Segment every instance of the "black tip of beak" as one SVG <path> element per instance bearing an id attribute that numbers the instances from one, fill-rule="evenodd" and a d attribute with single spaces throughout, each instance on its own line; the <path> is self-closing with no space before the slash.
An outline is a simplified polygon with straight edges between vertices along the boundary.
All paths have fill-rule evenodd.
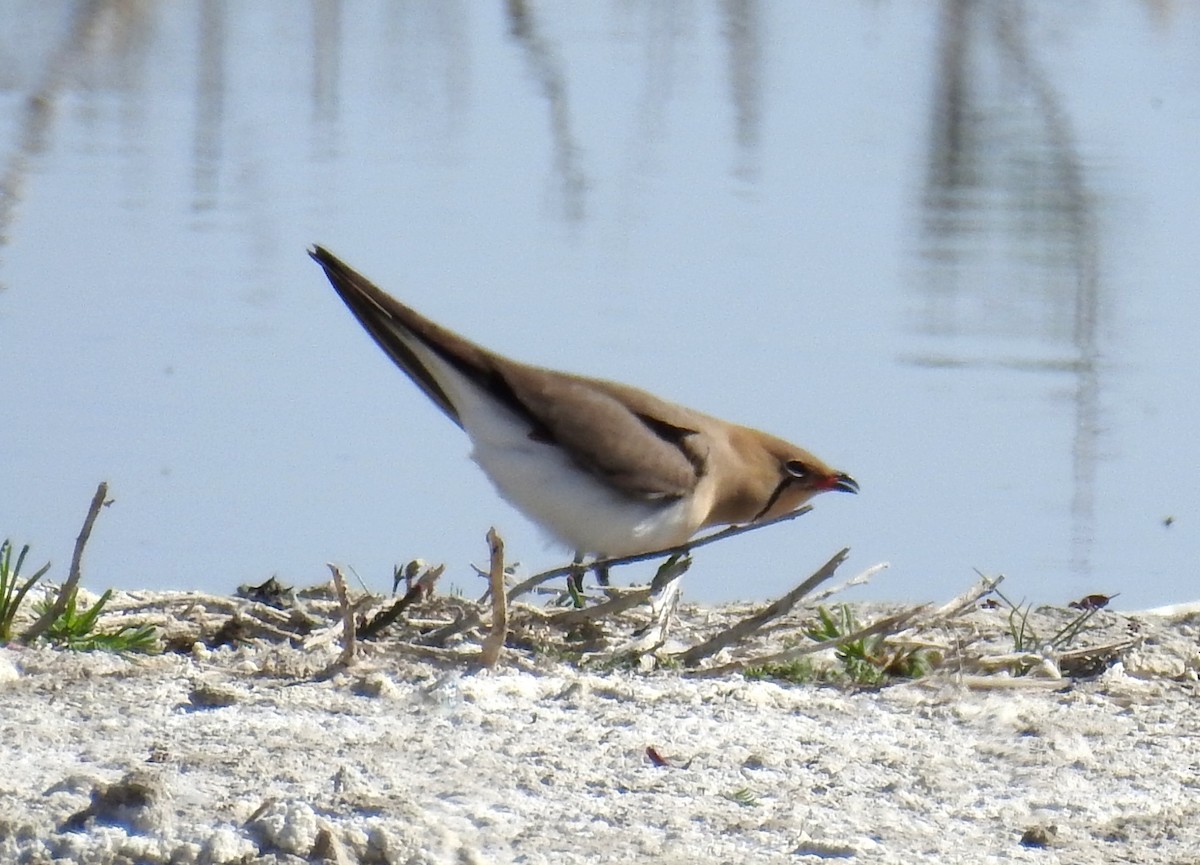
<path id="1" fill-rule="evenodd" d="M 844 473 L 839 473 L 834 479 L 831 489 L 844 492 L 855 494 L 859 493 L 859 485 L 852 477 Z"/>

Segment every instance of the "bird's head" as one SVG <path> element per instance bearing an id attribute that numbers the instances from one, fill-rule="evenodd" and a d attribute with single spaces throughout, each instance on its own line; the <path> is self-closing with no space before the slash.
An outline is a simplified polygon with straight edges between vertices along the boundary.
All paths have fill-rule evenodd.
<path id="1" fill-rule="evenodd" d="M 806 503 L 817 494 L 829 491 L 838 491 L 858 494 L 860 485 L 849 474 L 832 468 L 807 451 L 782 441 L 771 441 L 767 447 L 775 466 L 774 485 L 754 521 L 776 517 L 795 510 Z"/>

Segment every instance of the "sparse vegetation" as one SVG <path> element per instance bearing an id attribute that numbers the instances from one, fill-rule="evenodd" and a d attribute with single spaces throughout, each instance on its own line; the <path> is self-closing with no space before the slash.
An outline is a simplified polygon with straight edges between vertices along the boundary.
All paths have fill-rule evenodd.
<path id="1" fill-rule="evenodd" d="M 43 636 L 51 643 L 70 649 L 80 651 L 148 652 L 154 650 L 156 643 L 156 632 L 152 625 L 125 625 L 114 631 L 104 632 L 96 630 L 98 619 L 113 593 L 110 588 L 90 607 L 78 606 L 77 591 L 71 591 L 62 613 L 50 623 Z M 54 602 L 49 597 L 34 604 L 35 611 L 40 615 L 49 610 Z"/>
<path id="2" fill-rule="evenodd" d="M 932 669 L 934 660 L 930 651 L 922 648 L 895 647 L 887 643 L 887 633 L 877 633 L 850 640 L 844 639 L 864 629 L 848 604 L 840 604 L 832 609 L 822 606 L 817 609 L 817 621 L 804 628 L 804 635 L 816 643 L 842 641 L 835 649 L 834 654 L 840 667 L 821 666 L 806 655 L 778 663 L 769 663 L 745 669 L 745 677 L 752 679 L 773 679 L 798 684 L 820 683 L 877 686 L 897 678 L 909 679 L 922 677 Z"/>
<path id="3" fill-rule="evenodd" d="M 760 805 L 760 800 L 747 786 L 733 791 L 722 794 L 726 799 L 743 807 L 756 807 Z"/>
<path id="4" fill-rule="evenodd" d="M 23 546 L 14 566 L 12 559 L 14 544 L 7 538 L 0 546 L 0 645 L 9 642 L 13 637 L 12 631 L 16 615 L 29 591 L 48 571 L 50 567 L 49 561 L 22 583 L 20 573 L 26 557 L 30 550 L 29 544 Z"/>
<path id="5" fill-rule="evenodd" d="M 63 586 L 58 592 L 68 592 L 62 611 L 50 621 L 40 635 L 53 644 L 80 651 L 103 650 L 122 652 L 145 652 L 154 649 L 156 634 L 152 625 L 125 625 L 115 631 L 105 632 L 96 630 L 99 618 L 112 593 L 110 588 L 90 607 L 79 607 L 76 589 Z M 31 590 L 50 569 L 49 561 L 26 579 L 21 577 L 21 571 L 31 547 L 25 544 L 13 560 L 14 544 L 7 539 L 0 544 L 0 645 L 27 635 L 14 633 L 16 617 Z M 53 608 L 59 595 L 52 593 L 32 603 L 32 610 L 36 617 L 41 617 Z"/>
<path id="6" fill-rule="evenodd" d="M 112 595 L 111 588 L 89 608 L 79 608 L 77 594 L 81 576 L 81 558 L 93 525 L 102 507 L 108 504 L 106 483 L 102 482 L 97 488 L 76 543 L 69 576 L 65 583 L 33 604 L 36 619 L 19 634 L 14 634 L 14 624 L 18 613 L 29 592 L 50 568 L 49 562 L 30 577 L 22 581 L 20 572 L 30 548 L 25 544 L 14 565 L 12 558 L 14 546 L 9 539 L 0 544 L 0 645 L 16 638 L 27 645 L 43 637 L 53 644 L 80 651 L 103 650 L 122 652 L 143 652 L 152 650 L 156 643 L 155 627 L 148 625 L 126 625 L 113 632 L 96 632 L 99 616 Z"/>
<path id="7" fill-rule="evenodd" d="M 1090 606 L 1079 610 L 1075 616 L 1050 637 L 1044 637 L 1035 630 L 1030 621 L 1034 605 L 1013 602 L 997 589 L 994 593 L 1009 610 L 1008 617 L 1009 632 L 1012 639 L 1014 652 L 1040 656 L 1046 652 L 1061 652 L 1077 640 L 1088 628 L 1088 623 L 1099 611 L 1100 607 Z M 1034 664 L 1018 663 L 1013 666 L 1013 674 L 1023 675 L 1034 669 Z"/>
<path id="8" fill-rule="evenodd" d="M 893 648 L 886 643 L 887 634 L 880 633 L 842 643 L 835 651 L 835 656 L 842 665 L 845 677 L 853 684 L 880 685 L 891 678 L 917 679 L 930 671 L 931 664 L 928 652 L 919 649 Z M 818 622 L 804 630 L 808 637 L 819 642 L 840 639 L 861 629 L 862 625 L 857 621 L 849 604 L 841 604 L 831 610 L 823 606 L 818 608 Z"/>
<path id="9" fill-rule="evenodd" d="M 805 656 L 784 662 L 766 664 L 747 668 L 742 675 L 748 680 L 772 680 L 795 684 L 811 684 L 829 681 L 830 673 L 834 672 L 831 668 L 817 666 L 810 657 Z"/>

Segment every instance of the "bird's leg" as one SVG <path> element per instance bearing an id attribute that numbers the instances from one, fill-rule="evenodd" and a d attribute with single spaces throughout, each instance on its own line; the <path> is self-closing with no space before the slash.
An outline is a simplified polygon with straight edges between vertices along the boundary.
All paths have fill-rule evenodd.
<path id="1" fill-rule="evenodd" d="M 596 577 L 597 582 L 600 586 L 605 587 L 609 586 L 610 582 L 609 573 L 609 569 L 607 564 L 593 565 L 593 571 Z"/>
<path id="2" fill-rule="evenodd" d="M 583 566 L 584 553 L 577 552 L 574 557 L 571 571 L 568 577 L 569 587 L 573 594 L 583 593 L 583 581 L 589 568 Z M 596 576 L 597 583 L 603 587 L 609 586 L 610 582 L 608 565 L 594 565 L 590 568 Z"/>

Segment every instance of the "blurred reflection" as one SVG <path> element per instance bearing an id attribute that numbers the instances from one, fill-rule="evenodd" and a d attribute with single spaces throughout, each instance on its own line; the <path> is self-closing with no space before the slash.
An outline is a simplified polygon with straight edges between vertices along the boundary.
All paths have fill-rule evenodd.
<path id="1" fill-rule="evenodd" d="M 226 10 L 224 0 L 210 0 L 199 6 L 199 42 L 196 83 L 196 110 L 193 146 L 193 196 L 192 209 L 197 212 L 209 211 L 216 206 L 222 153 L 221 149 L 225 95 L 225 60 Z"/>
<path id="2" fill-rule="evenodd" d="M 313 53 L 314 57 L 312 87 L 313 115 L 319 127 L 324 127 L 329 137 L 324 155 L 333 153 L 332 124 L 338 117 L 338 88 L 340 73 L 340 46 L 342 35 L 342 5 L 340 0 L 313 0 Z"/>
<path id="3" fill-rule="evenodd" d="M 762 45 L 762 21 L 761 6 L 758 0 L 725 0 L 723 7 L 725 18 L 725 36 L 728 42 L 730 87 L 735 119 L 735 138 L 739 148 L 741 163 L 734 172 L 744 180 L 753 180 L 757 174 L 757 150 L 761 129 Z"/>
<path id="4" fill-rule="evenodd" d="M 36 86 L 25 101 L 13 150 L 6 158 L 0 178 L 0 248 L 7 244 L 9 231 L 32 159 L 46 149 L 55 115 L 58 98 L 89 54 L 104 47 L 106 39 L 121 44 L 125 42 L 121 37 L 131 31 L 130 22 L 141 14 L 141 4 L 119 0 L 91 0 L 72 9 L 45 4 L 34 7 L 38 13 L 64 17 L 62 41 L 46 54 L 46 62 Z M 26 23 L 35 23 L 27 16 Z"/>
<path id="5" fill-rule="evenodd" d="M 533 77 L 538 82 L 547 101 L 550 114 L 551 135 L 555 156 L 555 167 L 561 187 L 564 216 L 571 222 L 579 222 L 585 214 L 584 197 L 587 184 L 580 162 L 580 150 L 571 127 L 566 81 L 561 62 L 550 45 L 540 34 L 530 9 L 524 0 L 508 0 L 507 5 L 510 33 L 523 49 Z"/>
<path id="6" fill-rule="evenodd" d="M 924 355 L 910 359 L 919 364 L 942 366 L 987 365 L 1071 375 L 1074 414 L 1072 519 L 1073 531 L 1072 571 L 1086 575 L 1094 529 L 1094 486 L 1099 428 L 1099 328 L 1102 306 L 1094 205 L 1069 117 L 1059 94 L 1028 47 L 1026 14 L 1022 3 L 945 0 L 942 9 L 930 155 L 922 206 L 923 222 L 920 332 L 934 337 L 984 337 L 971 345 L 994 345 L 998 336 L 1009 345 L 996 356 Z M 1014 353 L 1032 337 L 1036 339 L 1031 353 Z M 989 284 L 987 273 L 1000 277 Z"/>

